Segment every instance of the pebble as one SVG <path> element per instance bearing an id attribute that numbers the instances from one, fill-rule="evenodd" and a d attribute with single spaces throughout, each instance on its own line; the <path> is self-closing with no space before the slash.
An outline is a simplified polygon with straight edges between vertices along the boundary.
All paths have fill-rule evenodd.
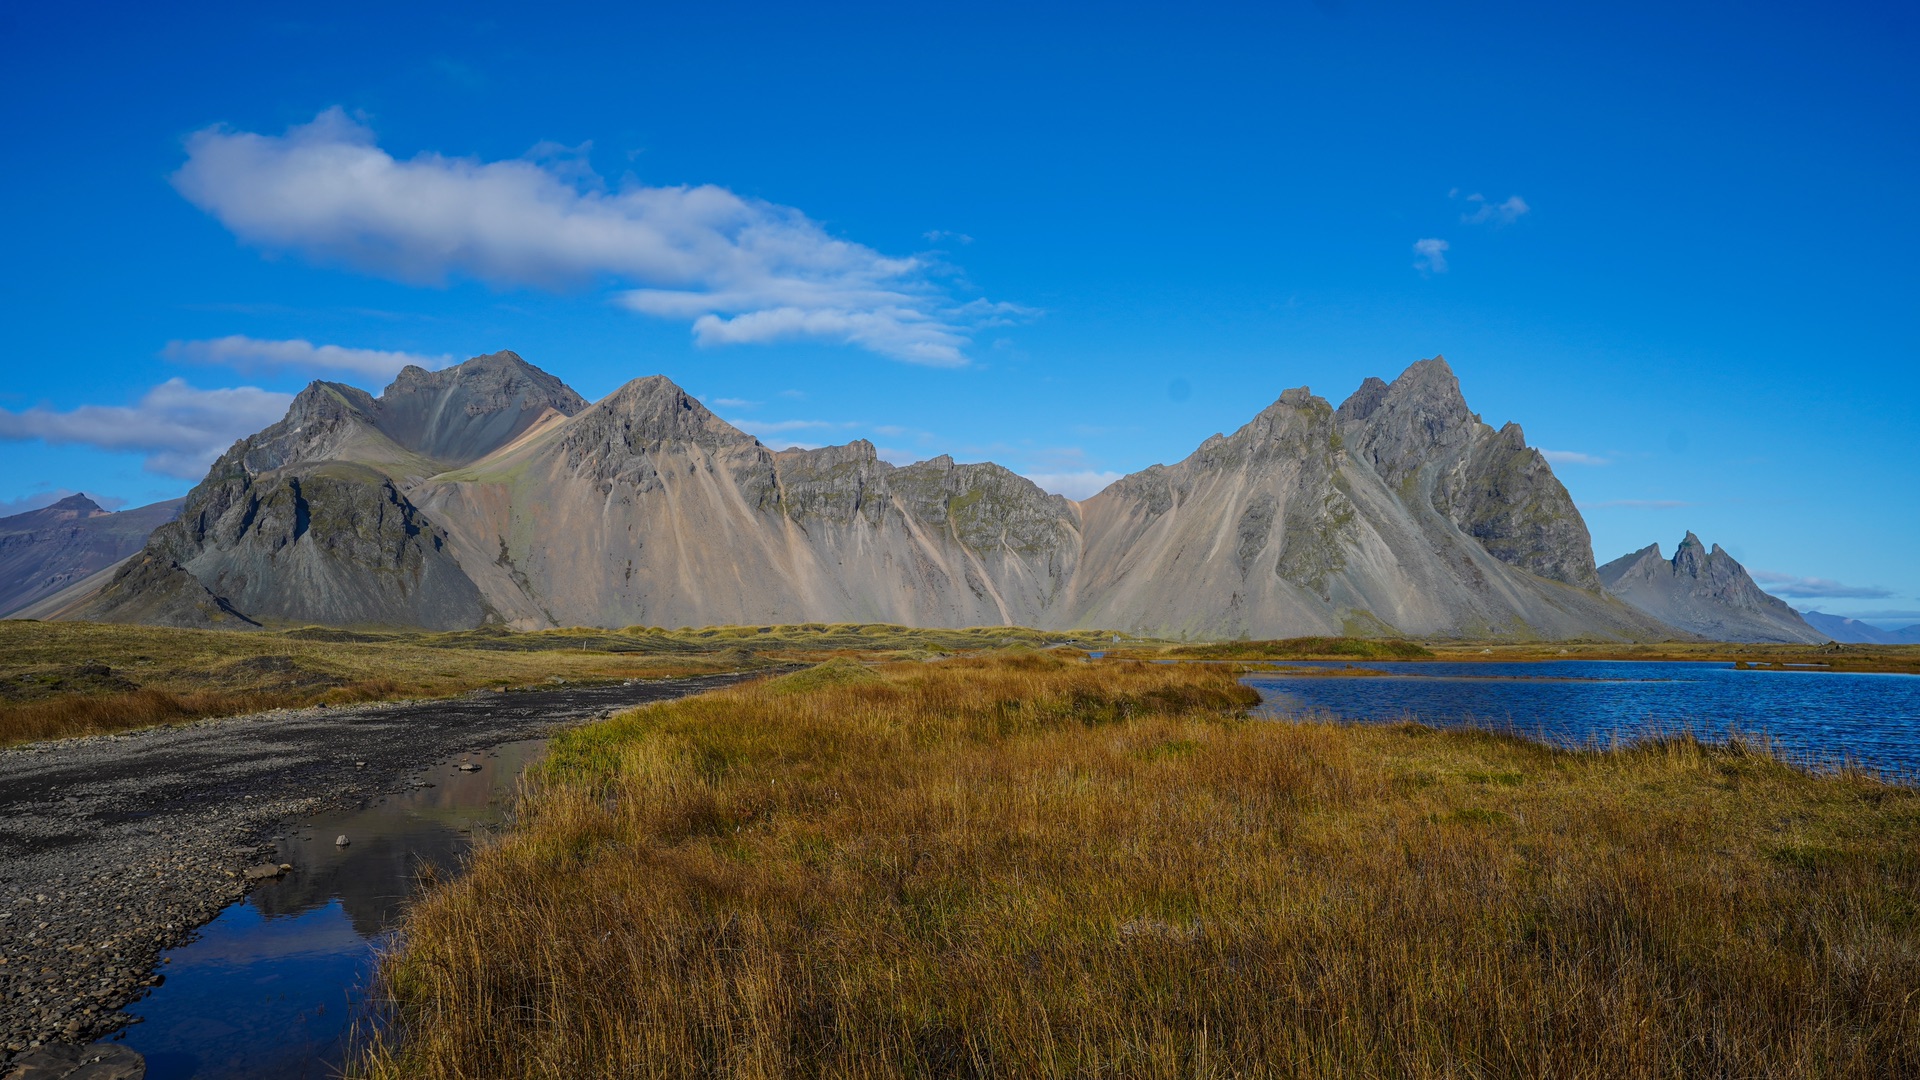
<path id="1" fill-rule="evenodd" d="M 619 694 L 581 688 L 520 694 L 510 709 L 496 696 L 295 710 L 0 748 L 0 1080 L 13 1080 L 33 1052 L 70 1052 L 129 1023 L 125 1007 L 163 980 L 156 972 L 164 950 L 184 943 L 225 907 L 293 867 L 276 859 L 271 836 L 313 836 L 297 823 L 325 811 L 345 810 L 407 785 L 409 766 L 362 763 L 441 762 L 473 751 L 460 748 L 534 737 L 626 706 L 726 684 L 735 679 L 699 678 L 643 684 Z M 102 1072 L 86 1080 L 115 1080 L 140 1074 Z M 368 756 L 342 761 L 343 744 Z M 37 1065 L 33 1080 L 58 1076 Z"/>
<path id="2" fill-rule="evenodd" d="M 143 1056 L 123 1045 L 112 1043 L 94 1043 L 86 1046 L 66 1044 L 44 1045 L 15 1059 L 0 1080 L 142 1080 L 147 1073 Z"/>

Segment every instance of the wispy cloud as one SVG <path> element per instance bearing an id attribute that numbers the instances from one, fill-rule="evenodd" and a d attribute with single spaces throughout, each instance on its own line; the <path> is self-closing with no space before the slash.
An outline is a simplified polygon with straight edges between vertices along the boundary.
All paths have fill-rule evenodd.
<path id="1" fill-rule="evenodd" d="M 1027 478 L 1046 491 L 1079 501 L 1090 497 L 1123 477 L 1124 473 L 1088 469 L 1066 472 L 1035 472 L 1022 474 Z"/>
<path id="2" fill-rule="evenodd" d="M 764 440 L 768 440 L 794 432 L 808 431 L 825 432 L 842 431 L 859 427 L 858 423 L 803 419 L 794 419 L 771 421 L 762 421 L 738 418 L 730 418 L 726 421 L 737 429 Z M 810 443 L 805 446 L 812 448 L 822 444 Z"/>
<path id="3" fill-rule="evenodd" d="M 1595 466 L 1604 466 L 1611 463 L 1608 458 L 1582 452 L 1561 450 L 1541 449 L 1540 453 L 1548 461 L 1555 464 L 1575 464 Z"/>
<path id="4" fill-rule="evenodd" d="M 525 159 L 484 162 L 428 152 L 400 161 L 378 146 L 373 131 L 334 107 L 276 137 L 213 126 L 187 138 L 187 162 L 171 177 L 177 189 L 245 242 L 412 283 L 433 284 L 464 275 L 500 287 L 571 288 L 603 283 L 623 287 L 614 299 L 627 309 L 657 317 L 688 320 L 702 346 L 809 338 L 851 344 L 896 360 L 934 366 L 964 366 L 973 329 L 1031 317 L 1036 313 L 1019 305 L 955 299 L 934 259 L 892 256 L 832 235 L 797 209 L 749 198 L 714 185 L 609 189 L 576 150 L 546 147 Z"/>
<path id="5" fill-rule="evenodd" d="M 1475 193 L 1465 197 L 1473 208 L 1461 215 L 1461 221 L 1470 224 L 1482 224 L 1509 225 L 1531 211 L 1531 207 L 1517 193 L 1496 204 L 1481 194 Z"/>
<path id="6" fill-rule="evenodd" d="M 1630 499 L 1618 499 L 1590 502 L 1580 502 L 1575 505 L 1581 510 L 1622 508 L 1627 509 L 1671 509 L 1691 507 L 1698 504 L 1689 501 L 1675 500 Z"/>
<path id="7" fill-rule="evenodd" d="M 727 397 L 711 398 L 711 404 L 727 408 L 755 408 L 763 403 L 752 400 Z"/>
<path id="8" fill-rule="evenodd" d="M 1826 612 L 1826 614 L 1837 614 L 1842 617 L 1854 619 L 1865 622 L 1920 620 L 1920 609 L 1900 609 L 1869 611 L 1861 611 L 1857 609 L 1850 613 Z M 1804 608 L 1803 613 L 1813 608 Z"/>
<path id="9" fill-rule="evenodd" d="M 1883 587 L 1846 585 L 1830 579 L 1802 576 L 1763 570 L 1752 570 L 1749 575 L 1767 591 L 1781 597 L 1806 598 L 1884 599 L 1894 596 L 1892 591 Z"/>
<path id="10" fill-rule="evenodd" d="M 170 342 L 162 352 L 168 359 L 192 363 L 221 365 L 246 373 L 276 369 L 306 372 L 335 371 L 388 379 L 409 365 L 435 370 L 454 362 L 450 354 L 431 356 L 406 352 L 352 348 L 329 344 L 315 345 L 303 339 L 265 340 L 232 334 L 218 339 Z"/>
<path id="11" fill-rule="evenodd" d="M 1447 240 L 1436 238 L 1422 238 L 1413 243 L 1413 250 L 1419 258 L 1413 266 L 1424 273 L 1445 273 L 1449 267 L 1445 253 L 1451 248 Z"/>
<path id="12" fill-rule="evenodd" d="M 248 386 L 200 390 L 175 377 L 151 389 L 132 406 L 85 405 L 63 412 L 38 407 L 17 412 L 0 410 L 0 440 L 42 440 L 51 444 L 88 446 L 103 450 L 142 454 L 148 471 L 189 479 L 199 479 L 213 460 L 236 440 L 282 418 L 293 396 Z"/>

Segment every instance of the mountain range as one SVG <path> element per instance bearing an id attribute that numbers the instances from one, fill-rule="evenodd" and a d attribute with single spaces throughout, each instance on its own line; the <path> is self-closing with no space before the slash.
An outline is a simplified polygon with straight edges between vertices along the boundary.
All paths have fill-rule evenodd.
<path id="1" fill-rule="evenodd" d="M 1764 592 L 1755 584 L 1745 569 L 1716 543 L 1709 551 L 1696 535 L 1688 531 L 1671 559 L 1664 558 L 1657 543 L 1599 567 L 1599 576 L 1606 590 L 1632 607 L 1688 633 L 1716 641 L 1826 643 L 1831 637 L 1810 625 L 1786 602 Z"/>
<path id="2" fill-rule="evenodd" d="M 304 623 L 435 628 L 746 624 L 832 622 L 1103 628 L 1185 638 L 1343 634 L 1503 639 L 1666 639 L 1685 610 L 1654 602 L 1632 574 L 1605 580 L 1578 509 L 1517 424 L 1494 429 L 1472 413 L 1444 359 L 1418 361 L 1390 383 L 1371 377 L 1337 407 L 1304 388 L 1289 390 L 1235 433 L 1213 435 L 1182 461 L 1133 473 L 1083 502 L 1052 495 L 1004 467 L 939 458 L 899 467 L 879 459 L 871 443 L 776 450 L 726 423 L 665 377 L 639 378 L 594 404 L 513 353 L 503 351 L 433 372 L 407 367 L 378 398 L 343 383 L 313 382 L 280 421 L 234 445 L 187 496 L 183 509 L 110 577 L 49 600 L 57 617 L 240 628 Z M 1724 578 L 1717 549 L 1701 563 L 1708 581 Z"/>
<path id="3" fill-rule="evenodd" d="M 1920 623 L 1899 629 L 1886 629 L 1852 618 L 1809 610 L 1800 613 L 1803 619 L 1811 626 L 1834 641 L 1864 644 L 1920 644 Z"/>
<path id="4" fill-rule="evenodd" d="M 118 512 L 107 511 L 83 493 L 76 493 L 42 508 L 0 519 L 0 617 L 13 615 L 103 571 L 141 549 L 153 530 L 175 516 L 184 499 L 176 499 Z"/>

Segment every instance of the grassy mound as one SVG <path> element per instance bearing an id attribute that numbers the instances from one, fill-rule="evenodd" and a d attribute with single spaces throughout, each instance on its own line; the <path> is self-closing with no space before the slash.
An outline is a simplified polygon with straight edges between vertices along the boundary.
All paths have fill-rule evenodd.
<path id="1" fill-rule="evenodd" d="M 362 1066 L 375 1077 L 1763 1076 L 1920 1075 L 1920 795 L 1855 776 L 1810 777 L 1753 751 L 1675 740 L 1607 753 L 1572 753 L 1482 732 L 1244 720 L 1251 694 L 1218 666 L 1075 662 L 1034 653 L 897 664 L 794 692 L 784 679 L 645 708 L 561 736 L 528 786 L 519 827 L 421 900 L 381 972 L 394 1020 Z"/>
<path id="2" fill-rule="evenodd" d="M 835 657 L 809 669 L 774 679 L 767 684 L 771 692 L 788 694 L 809 692 L 834 687 L 881 682 L 881 678 L 859 662 L 841 657 Z"/>

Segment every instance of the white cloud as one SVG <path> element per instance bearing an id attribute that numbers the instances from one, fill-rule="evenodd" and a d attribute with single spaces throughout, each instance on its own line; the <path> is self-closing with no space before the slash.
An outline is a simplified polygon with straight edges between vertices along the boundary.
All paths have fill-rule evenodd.
<path id="1" fill-rule="evenodd" d="M 1557 464 L 1573 464 L 1603 466 L 1610 464 L 1609 459 L 1596 455 L 1573 451 L 1543 449 L 1539 451 L 1547 461 Z"/>
<path id="2" fill-rule="evenodd" d="M 316 346 L 303 339 L 265 340 L 232 334 L 218 339 L 170 342 L 163 352 L 170 360 L 221 365 L 247 373 L 264 369 L 288 369 L 306 372 L 320 370 L 338 371 L 380 378 L 390 378 L 409 365 L 435 370 L 453 362 L 452 355 L 429 356 L 405 352 L 351 348 L 328 344 Z"/>
<path id="3" fill-rule="evenodd" d="M 1063 496 L 1078 501 L 1088 498 L 1126 475 L 1115 471 L 1098 471 L 1089 469 L 1069 472 L 1027 473 L 1023 475 L 1045 491 Z"/>
<path id="4" fill-rule="evenodd" d="M 857 345 L 892 359 L 937 366 L 963 366 L 970 329 L 1034 315 L 1014 305 L 956 301 L 937 278 L 941 268 L 921 257 L 893 257 L 833 236 L 799 210 L 737 195 L 716 185 L 607 189 L 576 152 L 486 163 L 428 152 L 400 161 L 379 147 L 371 130 L 335 107 L 277 137 L 213 127 L 188 137 L 186 162 L 171 178 L 179 191 L 246 242 L 413 283 L 437 283 L 462 275 L 500 287 L 561 288 L 606 283 L 628 287 L 616 299 L 636 313 L 691 321 L 697 342 L 708 346 L 805 338 Z"/>
<path id="5" fill-rule="evenodd" d="M 142 454 L 148 471 L 189 479 L 201 479 L 208 465 L 235 441 L 282 418 L 293 396 L 248 386 L 200 390 L 175 377 L 151 389 L 133 406 L 85 405 L 63 413 L 39 407 L 16 412 L 0 410 L 0 440 L 39 440 L 58 445 L 84 445 L 104 450 Z"/>
<path id="6" fill-rule="evenodd" d="M 727 408 L 752 408 L 760 406 L 761 402 L 745 399 L 725 397 L 711 399 L 711 404 Z"/>
<path id="7" fill-rule="evenodd" d="M 1920 619 L 1920 609 L 1896 609 L 1873 611 L 1862 611 L 1857 609 L 1854 613 L 1840 616 L 1866 622 L 1891 622 L 1897 624 L 1883 627 L 1889 629 L 1900 629 L 1897 623 Z M 1813 609 L 1800 609 L 1804 613 Z"/>
<path id="8" fill-rule="evenodd" d="M 795 431 L 826 431 L 853 428 L 859 425 L 849 422 L 833 422 L 817 420 L 797 419 L 774 421 L 759 421 L 743 419 L 727 419 L 728 423 L 740 430 L 763 440 Z M 819 444 L 808 444 L 810 448 Z"/>
<path id="9" fill-rule="evenodd" d="M 1413 250 L 1421 258 L 1413 265 L 1422 272 L 1445 273 L 1449 267 L 1445 255 L 1450 246 L 1446 240 L 1437 238 L 1421 238 L 1414 243 Z"/>
<path id="10" fill-rule="evenodd" d="M 1532 209 L 1524 199 L 1516 194 L 1499 203 L 1491 203 L 1483 195 L 1476 193 L 1466 197 L 1469 202 L 1476 204 L 1474 209 L 1461 215 L 1462 222 L 1472 224 L 1492 223 L 1498 225 L 1512 224 Z"/>
<path id="11" fill-rule="evenodd" d="M 1828 579 L 1795 575 L 1763 570 L 1752 570 L 1749 575 L 1769 592 L 1781 597 L 1806 598 L 1884 599 L 1894 596 L 1891 590 L 1876 586 L 1859 586 L 1847 585 Z"/>

